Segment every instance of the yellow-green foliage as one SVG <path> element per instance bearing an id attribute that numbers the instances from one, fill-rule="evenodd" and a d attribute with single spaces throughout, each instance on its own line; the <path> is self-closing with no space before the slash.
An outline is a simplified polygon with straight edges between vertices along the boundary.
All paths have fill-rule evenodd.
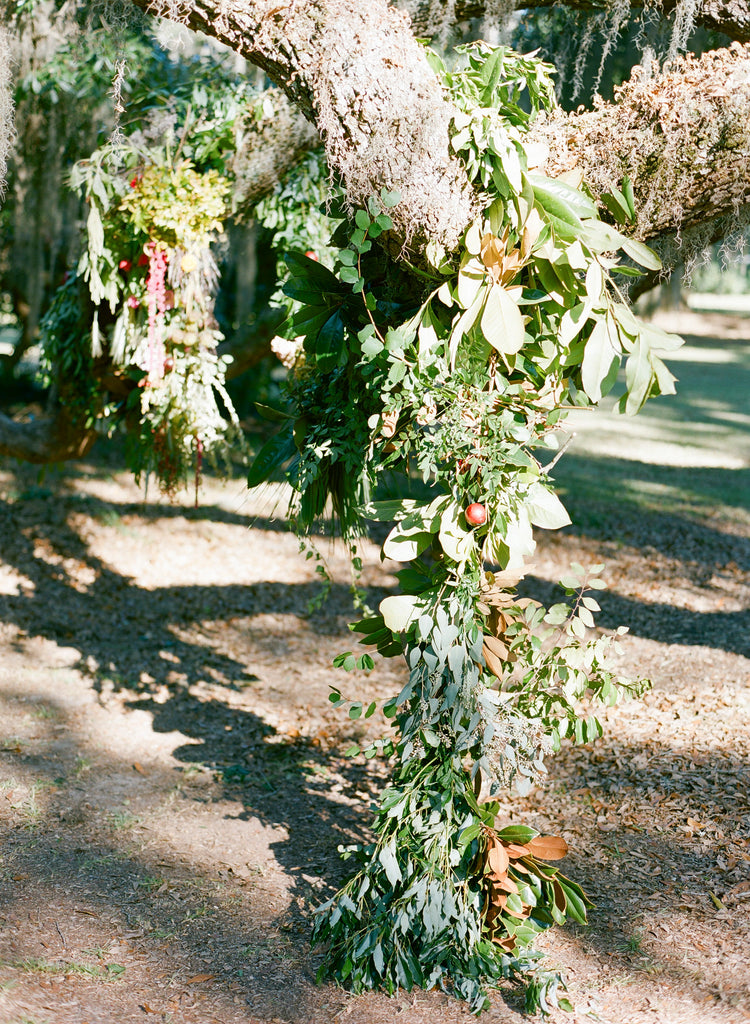
<path id="1" fill-rule="evenodd" d="M 130 214 L 132 225 L 166 247 L 189 250 L 208 245 L 211 238 L 222 231 L 222 223 L 227 211 L 226 202 L 230 189 L 229 181 L 213 169 L 203 173 L 197 172 L 190 161 L 183 161 L 175 166 L 149 164 L 131 183 L 131 190 L 120 202 L 119 209 Z"/>

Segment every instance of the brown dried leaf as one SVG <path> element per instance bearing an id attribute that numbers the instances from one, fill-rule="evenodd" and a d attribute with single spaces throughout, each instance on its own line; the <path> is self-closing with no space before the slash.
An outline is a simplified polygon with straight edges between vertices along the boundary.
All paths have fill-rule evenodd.
<path id="1" fill-rule="evenodd" d="M 495 873 L 500 876 L 504 875 L 509 865 L 509 857 L 504 847 L 497 843 L 493 843 L 488 854 L 487 861 L 491 870 Z"/>
<path id="2" fill-rule="evenodd" d="M 498 678 L 502 678 L 504 671 L 504 664 L 484 643 L 483 648 L 483 655 L 489 671 Z"/>
<path id="3" fill-rule="evenodd" d="M 556 860 L 561 859 L 567 855 L 568 851 L 568 845 L 562 837 L 552 836 L 538 836 L 526 844 L 533 856 L 542 860 Z"/>
<path id="4" fill-rule="evenodd" d="M 564 913 L 567 907 L 567 900 L 563 888 L 557 880 L 553 880 L 554 900 L 556 906 L 560 911 Z"/>
<path id="5" fill-rule="evenodd" d="M 383 414 L 383 420 L 380 434 L 387 439 L 393 437 L 396 432 L 399 415 L 398 411 L 393 410 Z"/>
<path id="6" fill-rule="evenodd" d="M 495 636 L 489 635 L 484 635 L 483 646 L 487 648 L 497 657 L 503 660 L 507 659 L 508 651 L 508 646 Z"/>
<path id="7" fill-rule="evenodd" d="M 196 984 L 208 981 L 213 979 L 217 976 L 212 973 L 206 973 L 202 974 L 198 974 L 188 979 L 185 983 L 186 985 Z"/>
<path id="8" fill-rule="evenodd" d="M 510 859 L 518 859 L 529 855 L 531 851 L 528 845 L 524 845 L 511 843 L 505 843 L 504 845 Z"/>
<path id="9" fill-rule="evenodd" d="M 579 188 L 583 180 L 584 175 L 584 171 L 581 166 L 577 166 L 557 175 L 557 179 L 569 185 L 573 188 Z"/>

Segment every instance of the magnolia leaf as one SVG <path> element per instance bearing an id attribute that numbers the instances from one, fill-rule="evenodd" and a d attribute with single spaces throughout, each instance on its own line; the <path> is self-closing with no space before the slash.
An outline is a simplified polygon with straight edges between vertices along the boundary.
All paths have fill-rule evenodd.
<path id="1" fill-rule="evenodd" d="M 538 481 L 530 486 L 523 503 L 531 523 L 545 529 L 558 529 L 571 523 L 570 517 L 559 497 Z"/>
<path id="2" fill-rule="evenodd" d="M 488 640 L 495 638 L 485 636 L 482 651 L 487 667 L 491 673 L 500 679 L 503 677 L 505 670 L 504 662 L 488 644 Z M 504 645 L 500 644 L 504 649 L 507 658 L 508 649 Z M 496 644 L 501 643 L 496 640 Z"/>
<path id="3" fill-rule="evenodd" d="M 462 524 L 462 507 L 452 501 L 443 512 L 440 518 L 439 538 L 442 549 L 447 556 L 459 564 L 463 564 L 473 551 L 475 546 L 474 532 Z"/>
<path id="4" fill-rule="evenodd" d="M 524 344 L 525 334 L 523 317 L 518 307 L 504 288 L 498 285 L 492 285 L 488 291 L 487 298 L 481 320 L 482 333 L 491 346 L 504 355 L 510 355 L 519 351 Z"/>
<path id="5" fill-rule="evenodd" d="M 491 870 L 496 874 L 501 876 L 506 872 L 509 865 L 509 857 L 507 852 L 501 844 L 493 843 L 488 853 L 487 861 Z"/>
<path id="6" fill-rule="evenodd" d="M 385 557 L 404 562 L 411 561 L 429 546 L 432 540 L 432 535 L 430 531 L 417 526 L 406 528 L 399 522 L 391 531 L 383 545 L 383 553 Z"/>
<path id="7" fill-rule="evenodd" d="M 487 290 L 486 286 L 479 290 L 471 306 L 459 316 L 453 327 L 449 344 L 450 364 L 452 370 L 454 367 L 459 344 L 472 328 L 479 317 Z"/>
<path id="8" fill-rule="evenodd" d="M 590 312 L 585 303 L 579 303 L 572 308 L 565 311 L 561 319 L 558 335 L 559 344 L 563 347 L 568 347 L 572 341 L 576 338 L 589 318 Z"/>
<path id="9" fill-rule="evenodd" d="M 482 229 L 481 221 L 475 220 L 466 232 L 464 244 L 466 249 L 470 255 L 475 256 L 479 255 L 481 247 Z"/>
<path id="10" fill-rule="evenodd" d="M 291 432 L 284 431 L 281 433 L 273 436 L 262 447 L 251 466 L 248 473 L 247 484 L 250 489 L 264 482 L 289 459 L 296 454 L 297 450 Z"/>
<path id="11" fill-rule="evenodd" d="M 653 355 L 652 351 L 652 365 L 659 389 L 660 395 L 672 395 L 676 394 L 675 383 L 677 379 L 668 369 L 661 359 Z"/>
<path id="12" fill-rule="evenodd" d="M 385 598 L 380 604 L 379 610 L 388 629 L 395 633 L 403 632 L 417 619 L 424 609 L 426 603 L 416 595 L 394 595 Z"/>
<path id="13" fill-rule="evenodd" d="M 644 327 L 636 318 L 629 307 L 624 303 L 614 303 L 613 310 L 617 322 L 625 332 L 635 339 Z"/>
<path id="14" fill-rule="evenodd" d="M 594 203 L 581 191 L 572 187 L 559 179 L 551 179 L 539 174 L 529 173 L 527 177 L 534 191 L 535 198 L 544 209 L 555 217 L 575 226 L 580 226 L 581 218 L 597 218 L 597 212 Z"/>
<path id="15" fill-rule="evenodd" d="M 509 825 L 498 831 L 498 835 L 500 839 L 507 843 L 526 844 L 539 835 L 538 831 L 529 826 L 519 825 Z"/>
<path id="16" fill-rule="evenodd" d="M 580 236 L 580 241 L 595 253 L 613 252 L 621 248 L 627 240 L 626 236 L 611 226 L 596 219 L 585 220 Z"/>
<path id="17" fill-rule="evenodd" d="M 667 332 L 655 325 L 650 323 L 648 324 L 642 323 L 638 325 L 640 332 L 648 342 L 651 352 L 659 355 L 668 354 L 675 351 L 684 345 L 684 339 L 678 335 Z"/>
<path id="18" fill-rule="evenodd" d="M 522 258 L 526 260 L 531 254 L 535 244 L 540 236 L 544 228 L 544 224 L 537 210 L 532 207 L 524 223 L 520 249 Z"/>
<path id="19" fill-rule="evenodd" d="M 466 310 L 474 301 L 480 288 L 486 279 L 485 266 L 476 258 L 471 258 L 459 272 L 457 280 L 457 296 L 459 305 Z"/>
<path id="20" fill-rule="evenodd" d="M 503 569 L 511 569 L 522 568 L 530 555 L 534 552 L 536 545 L 534 540 L 530 521 L 524 509 L 521 508 L 517 519 L 511 520 L 506 527 L 504 537 L 496 531 L 491 531 L 488 535 L 484 545 L 483 556 L 486 560 L 499 564 Z"/>
<path id="21" fill-rule="evenodd" d="M 360 510 L 366 519 L 382 522 L 389 522 L 401 519 L 416 509 L 417 503 L 415 499 L 391 499 L 371 502 Z"/>
<path id="22" fill-rule="evenodd" d="M 662 265 L 660 259 L 654 251 L 644 244 L 632 238 L 625 238 L 621 245 L 625 253 L 635 262 L 647 269 L 657 271 L 661 269 Z"/>
<path id="23" fill-rule="evenodd" d="M 627 397 L 625 403 L 625 412 L 629 415 L 635 415 L 642 407 L 648 397 L 653 373 L 647 343 L 643 337 L 639 335 L 628 357 L 626 368 Z"/>
<path id="24" fill-rule="evenodd" d="M 568 845 L 562 837 L 541 835 L 532 839 L 526 844 L 534 857 L 544 860 L 556 860 L 561 859 L 567 855 L 568 851 Z"/>
<path id="25" fill-rule="evenodd" d="M 597 321 L 585 345 L 581 371 L 581 380 L 585 391 L 592 402 L 597 403 L 611 388 L 614 384 L 620 363 L 621 348 L 616 327 L 608 316 Z"/>

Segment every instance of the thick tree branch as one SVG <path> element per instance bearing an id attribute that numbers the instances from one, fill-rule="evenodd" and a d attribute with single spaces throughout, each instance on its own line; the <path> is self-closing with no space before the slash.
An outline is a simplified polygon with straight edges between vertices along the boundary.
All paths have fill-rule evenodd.
<path id="1" fill-rule="evenodd" d="M 694 25 L 725 34 L 730 39 L 744 43 L 750 41 L 750 8 L 745 0 L 703 0 L 696 10 L 694 17 Z M 569 7 L 595 12 L 608 13 L 608 4 L 599 0 L 529 0 L 518 7 L 531 8 L 550 7 L 560 2 Z M 671 15 L 677 7 L 677 0 L 664 0 L 660 7 L 664 15 Z M 645 7 L 649 0 L 630 0 L 630 8 L 639 9 Z"/>
<path id="2" fill-rule="evenodd" d="M 552 149 L 546 171 L 553 176 L 577 166 L 583 169 L 585 180 L 597 196 L 615 186 L 619 187 L 627 174 L 633 183 L 638 219 L 632 233 L 642 239 L 686 232 L 715 218 L 733 214 L 750 200 L 750 47 L 733 44 L 731 48 L 707 53 L 699 59 L 685 58 L 667 74 L 648 79 L 636 75 L 619 90 L 615 103 L 604 104 L 592 112 L 576 115 L 561 114 L 537 126 L 536 135 Z"/>
<path id="3" fill-rule="evenodd" d="M 263 113 L 259 120 L 256 114 L 257 105 L 253 106 L 245 118 L 238 136 L 237 148 L 230 161 L 230 169 L 235 178 L 233 201 L 239 219 L 262 198 L 268 195 L 305 153 L 321 144 L 320 136 L 315 128 L 289 100 L 282 92 L 276 89 L 269 89 L 264 93 L 261 108 Z"/>
<path id="4" fill-rule="evenodd" d="M 361 0 L 343 7 L 344 0 L 301 0 L 289 7 L 272 6 L 273 0 L 193 0 L 188 15 L 189 24 L 221 39 L 272 74 L 284 91 L 319 127 L 330 163 L 342 176 L 352 202 L 360 202 L 383 186 L 398 189 L 405 198 L 395 209 L 397 239 L 418 251 L 432 237 L 452 250 L 480 205 L 468 186 L 462 166 L 449 150 L 449 126 L 452 112 L 401 15 L 382 0 Z M 732 48 L 681 62 L 665 75 L 631 81 L 620 92 L 616 102 L 581 115 L 558 115 L 537 127 L 537 135 L 551 146 L 550 174 L 578 165 L 596 193 L 605 191 L 630 176 L 640 211 L 635 233 L 644 240 L 666 233 L 677 233 L 708 218 L 724 215 L 746 203 L 750 184 L 750 50 L 735 43 Z M 148 9 L 149 0 L 133 0 Z"/>

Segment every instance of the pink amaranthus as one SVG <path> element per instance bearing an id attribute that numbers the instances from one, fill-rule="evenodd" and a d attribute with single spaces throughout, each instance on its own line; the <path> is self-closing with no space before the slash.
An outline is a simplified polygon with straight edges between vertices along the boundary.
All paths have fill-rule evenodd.
<path id="1" fill-rule="evenodd" d="M 154 382 L 163 378 L 166 353 L 164 342 L 164 317 L 167 306 L 165 281 L 168 258 L 166 250 L 161 248 L 154 242 L 149 242 L 146 247 L 149 264 L 149 272 L 146 282 L 148 309 L 148 363 L 147 370 L 149 378 Z"/>

